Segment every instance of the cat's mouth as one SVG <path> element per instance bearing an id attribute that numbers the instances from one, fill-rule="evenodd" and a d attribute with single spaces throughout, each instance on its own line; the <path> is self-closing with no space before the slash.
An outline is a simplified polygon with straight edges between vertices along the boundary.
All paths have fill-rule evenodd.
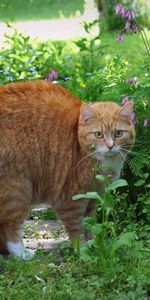
<path id="1" fill-rule="evenodd" d="M 105 148 L 101 148 L 97 147 L 96 152 L 97 155 L 109 156 L 113 156 L 119 153 L 121 149 L 120 148 L 119 146 L 116 146 L 112 148 L 111 149 L 106 147 Z"/>
<path id="2" fill-rule="evenodd" d="M 100 161 L 106 158 L 110 157 L 114 157 L 118 155 L 119 153 L 118 152 L 114 152 L 109 150 L 110 151 L 105 152 L 107 151 L 96 152 L 95 155 L 94 154 L 96 160 Z"/>
<path id="3" fill-rule="evenodd" d="M 95 151 L 94 155 L 97 160 L 102 160 L 109 157 L 114 157 L 119 156 L 125 159 L 126 153 L 123 153 L 121 147 L 117 145 L 118 146 L 116 146 L 111 149 L 106 148 L 108 147 L 102 148 L 97 147 L 95 150 Z"/>

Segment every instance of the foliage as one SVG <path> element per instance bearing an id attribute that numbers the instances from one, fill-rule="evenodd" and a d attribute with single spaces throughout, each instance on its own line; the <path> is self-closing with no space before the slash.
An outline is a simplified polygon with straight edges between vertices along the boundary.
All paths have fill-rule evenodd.
<path id="1" fill-rule="evenodd" d="M 88 263 L 90 269 L 96 271 L 96 275 L 101 277 L 103 281 L 102 287 L 106 286 L 118 284 L 119 276 L 124 286 L 124 281 L 128 282 L 127 278 L 131 278 L 135 280 L 134 273 L 137 268 L 138 272 L 143 265 L 141 257 L 143 252 L 148 253 L 150 252 L 148 245 L 145 247 L 144 243 L 138 239 L 136 231 L 137 229 L 134 225 L 129 217 L 126 221 L 120 218 L 119 215 L 121 213 L 122 207 L 120 196 L 116 189 L 127 186 L 127 181 L 119 179 L 118 181 L 111 183 L 109 181 L 109 177 L 101 175 L 97 175 L 96 178 L 98 181 L 103 182 L 104 188 L 104 192 L 100 194 L 97 192 L 91 193 L 93 192 L 74 196 L 73 200 L 82 201 L 82 198 L 87 199 L 91 198 L 96 200 L 97 204 L 97 215 L 92 217 L 84 218 L 84 227 L 92 232 L 93 236 L 93 239 L 87 242 L 86 245 L 82 246 L 79 253 L 81 260 Z M 136 297 L 144 297 L 146 294 L 143 288 L 143 282 L 141 282 L 140 293 L 136 292 L 135 291 Z M 120 290 L 120 299 L 126 294 L 127 299 L 130 299 L 130 291 L 123 292 L 124 288 L 123 285 Z M 125 272 L 126 278 L 123 279 L 122 273 Z M 117 290 L 113 295 L 117 296 Z M 129 261 L 130 263 L 130 269 L 129 266 Z"/>
<path id="2" fill-rule="evenodd" d="M 67 0 L 46 0 L 44 1 L 44 5 L 42 5 L 41 0 L 13 0 L 13 2 L 10 0 L 0 0 L 0 8 L 1 12 L 0 16 L 0 20 L 5 22 L 6 20 L 10 22 L 33 20 L 48 20 L 53 19 L 73 17 L 77 14 L 83 13 L 83 7 L 84 1 L 82 0 L 71 1 Z"/>

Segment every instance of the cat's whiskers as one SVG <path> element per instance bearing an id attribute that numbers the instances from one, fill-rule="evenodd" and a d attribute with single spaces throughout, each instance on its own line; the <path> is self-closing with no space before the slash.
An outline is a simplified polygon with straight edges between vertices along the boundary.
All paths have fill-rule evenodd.
<path id="1" fill-rule="evenodd" d="M 126 156 L 120 151 L 118 152 L 123 159 L 125 162 L 126 160 L 126 162 L 128 165 L 133 175 L 134 173 L 136 176 L 135 170 L 133 168 L 129 158 Z"/>
<path id="2" fill-rule="evenodd" d="M 150 142 L 148 139 L 147 141 L 141 140 L 136 140 L 134 145 L 138 144 L 142 145 L 140 144 L 149 144 Z"/>
<path id="3" fill-rule="evenodd" d="M 132 154 L 138 157 L 143 159 L 143 155 L 144 156 L 148 158 L 150 155 L 150 154 L 146 154 L 139 152 L 131 150 L 126 149 L 123 147 L 122 146 L 122 150 L 127 152 L 128 154 Z"/>
<path id="4" fill-rule="evenodd" d="M 127 146 L 131 145 L 132 147 L 132 143 L 128 143 L 130 142 L 123 144 L 121 145 L 121 149 L 122 149 L 130 153 L 132 153 L 136 155 L 137 153 L 137 155 L 146 156 L 150 156 L 150 153 L 146 154 L 142 153 L 141 152 L 129 149 L 126 149 L 126 145 Z M 136 144 L 135 142 L 134 147 Z"/>
<path id="5" fill-rule="evenodd" d="M 131 154 L 129 153 L 133 151 L 125 151 L 127 152 L 126 157 L 126 161 L 128 165 L 131 170 L 132 171 L 134 172 L 131 172 L 137 176 L 139 174 L 135 171 L 139 169 L 139 168 L 135 161 L 131 160 L 129 156 L 127 155 L 129 154 Z M 141 155 L 140 158 L 141 159 L 143 159 Z M 127 149 L 122 149 L 125 150 Z M 123 154 L 122 151 L 121 153 Z M 134 165 L 134 169 L 133 167 Z"/>
<path id="6" fill-rule="evenodd" d="M 122 146 L 126 144 L 122 144 L 120 147 L 120 150 L 118 152 L 123 159 L 125 161 L 126 161 L 131 169 L 132 170 L 133 170 L 130 162 L 127 156 L 127 152 L 125 155 L 123 152 L 124 148 Z M 115 141 L 115 145 L 120 146 L 116 143 Z M 130 142 L 129 144 L 131 144 Z"/>

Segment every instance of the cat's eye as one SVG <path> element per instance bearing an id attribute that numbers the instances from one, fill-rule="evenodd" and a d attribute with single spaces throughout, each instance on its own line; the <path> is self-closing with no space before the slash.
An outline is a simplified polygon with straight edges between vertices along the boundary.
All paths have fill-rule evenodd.
<path id="1" fill-rule="evenodd" d="M 123 134 L 123 130 L 116 130 L 114 134 L 114 135 L 116 138 L 120 138 Z"/>
<path id="2" fill-rule="evenodd" d="M 95 131 L 95 136 L 98 140 L 99 139 L 103 138 L 103 133 L 101 131 L 97 131 L 96 133 Z"/>

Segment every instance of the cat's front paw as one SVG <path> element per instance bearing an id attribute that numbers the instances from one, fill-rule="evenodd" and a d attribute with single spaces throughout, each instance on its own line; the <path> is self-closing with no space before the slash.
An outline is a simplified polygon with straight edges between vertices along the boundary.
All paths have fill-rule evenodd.
<path id="1" fill-rule="evenodd" d="M 15 258 L 18 259 L 23 259 L 21 260 L 25 261 L 33 259 L 34 255 L 35 255 L 35 251 L 30 249 L 26 249 L 23 244 L 22 241 L 20 241 L 17 243 L 11 242 L 13 241 L 8 241 L 7 244 L 7 249 L 10 254 Z"/>
<path id="2" fill-rule="evenodd" d="M 21 255 L 21 259 L 24 261 L 32 260 L 34 258 L 35 254 L 35 250 L 27 249 L 25 248 Z"/>

